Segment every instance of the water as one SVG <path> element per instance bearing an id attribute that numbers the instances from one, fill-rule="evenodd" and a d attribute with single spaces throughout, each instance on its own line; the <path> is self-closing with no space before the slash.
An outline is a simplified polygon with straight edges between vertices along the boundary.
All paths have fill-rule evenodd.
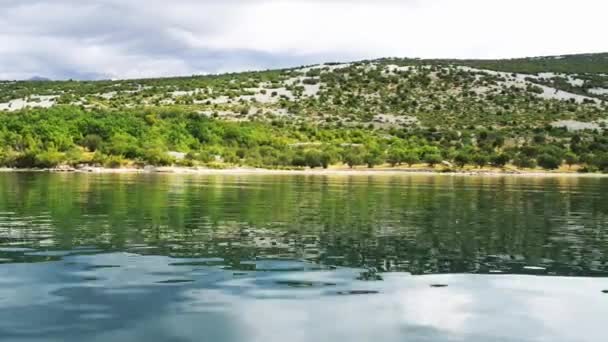
<path id="1" fill-rule="evenodd" d="M 449 176 L 235 176 L 19 174 L 0 174 L 0 341 L 340 341 L 605 341 L 605 325 L 608 312 L 608 247 L 608 178 L 484 178 Z"/>

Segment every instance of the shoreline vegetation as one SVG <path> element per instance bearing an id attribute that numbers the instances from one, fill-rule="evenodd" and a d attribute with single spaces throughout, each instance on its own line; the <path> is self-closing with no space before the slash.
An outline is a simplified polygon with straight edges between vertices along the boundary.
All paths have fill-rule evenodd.
<path id="1" fill-rule="evenodd" d="M 432 168 L 424 167 L 406 167 L 397 168 L 388 166 L 375 168 L 350 168 L 346 166 L 336 166 L 325 168 L 271 169 L 265 168 L 243 167 L 210 168 L 206 167 L 164 166 L 157 167 L 149 165 L 145 167 L 131 167 L 111 168 L 96 166 L 83 166 L 75 167 L 65 166 L 53 168 L 12 168 L 0 167 L 0 173 L 25 173 L 30 172 L 104 174 L 165 174 L 188 175 L 284 175 L 339 176 L 387 176 L 410 175 L 440 175 L 463 176 L 478 176 L 499 177 L 503 176 L 540 177 L 608 177 L 607 173 L 582 173 L 570 168 L 550 171 L 541 169 L 491 168 L 469 168 L 455 169 L 447 167 Z"/>
<path id="2" fill-rule="evenodd" d="M 88 169 L 103 172 L 211 172 L 206 169 L 297 170 L 277 172 L 326 173 L 430 172 L 468 174 L 608 173 L 608 92 L 608 54 L 568 56 L 542 59 L 542 73 L 537 59 L 498 61 L 489 64 L 475 61 L 388 59 L 340 64 L 336 63 L 288 69 L 230 74 L 154 79 L 102 81 L 0 82 L 0 168 L 57 170 Z"/>
<path id="3" fill-rule="evenodd" d="M 534 130 L 530 136 L 507 134 L 498 129 L 477 127 L 456 131 L 433 128 L 373 129 L 358 127 L 331 127 L 306 123 L 272 122 L 228 122 L 174 109 L 153 113 L 150 109 L 140 111 L 91 113 L 72 107 L 60 107 L 46 110 L 36 110 L 0 115 L 0 166 L 10 169 L 72 171 L 102 170 L 101 172 L 159 172 L 192 173 L 213 169 L 276 170 L 313 173 L 377 171 L 474 174 L 603 173 L 608 171 L 608 132 L 589 131 L 575 132 L 549 126 Z"/>

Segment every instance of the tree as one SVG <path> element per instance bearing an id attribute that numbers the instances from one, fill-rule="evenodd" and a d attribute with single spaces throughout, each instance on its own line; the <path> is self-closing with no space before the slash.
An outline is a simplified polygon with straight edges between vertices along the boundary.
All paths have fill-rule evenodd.
<path id="1" fill-rule="evenodd" d="M 387 162 L 393 167 L 402 163 L 402 158 L 404 154 L 403 150 L 399 148 L 392 148 L 388 150 L 387 158 Z"/>
<path id="2" fill-rule="evenodd" d="M 76 147 L 72 147 L 69 151 L 68 150 L 65 156 L 66 161 L 71 165 L 75 165 L 81 163 L 83 159 L 83 153 L 80 148 Z"/>
<path id="3" fill-rule="evenodd" d="M 310 149 L 305 152 L 304 157 L 305 162 L 306 166 L 307 166 L 314 169 L 314 168 L 323 166 L 322 159 L 322 155 L 320 151 L 315 149 Z"/>
<path id="4" fill-rule="evenodd" d="M 87 148 L 90 152 L 94 152 L 98 150 L 100 147 L 102 143 L 102 139 L 99 135 L 93 134 L 89 134 L 83 138 L 81 144 L 82 146 Z"/>
<path id="5" fill-rule="evenodd" d="M 383 159 L 382 151 L 378 149 L 374 148 L 369 150 L 368 150 L 366 154 L 364 156 L 364 161 L 368 168 L 372 168 L 377 165 L 382 164 L 384 160 Z"/>
<path id="6" fill-rule="evenodd" d="M 608 172 L 608 153 L 602 153 L 595 156 L 595 157 L 592 163 L 592 165 L 596 167 L 600 170 L 604 172 Z"/>
<path id="7" fill-rule="evenodd" d="M 552 169 L 557 169 L 561 166 L 562 162 L 562 160 L 555 156 L 550 154 L 544 153 L 537 158 L 538 165 L 545 169 L 554 170 Z"/>
<path id="8" fill-rule="evenodd" d="M 470 158 L 469 153 L 465 152 L 466 151 L 462 151 L 458 153 L 457 153 L 454 159 L 455 164 L 459 166 L 461 168 L 463 167 L 470 162 Z"/>
<path id="9" fill-rule="evenodd" d="M 358 165 L 362 165 L 364 163 L 362 151 L 358 149 L 351 148 L 345 152 L 343 159 L 346 164 L 351 168 L 352 168 Z"/>
<path id="10" fill-rule="evenodd" d="M 535 168 L 537 165 L 536 161 L 528 156 L 522 153 L 520 153 L 514 158 L 513 163 L 516 166 L 522 168 Z"/>
<path id="11" fill-rule="evenodd" d="M 496 167 L 503 167 L 510 161 L 510 157 L 507 154 L 503 153 L 499 153 L 497 154 L 493 154 L 490 158 L 490 163 Z"/>
<path id="12" fill-rule="evenodd" d="M 36 156 L 36 160 L 35 167 L 44 168 L 50 168 L 55 167 L 65 162 L 65 155 L 57 151 L 49 150 L 50 151 L 39 152 Z"/>
<path id="13" fill-rule="evenodd" d="M 402 161 L 403 162 L 407 164 L 411 167 L 413 165 L 420 162 L 420 158 L 419 158 L 418 154 L 413 151 L 410 150 L 406 150 L 403 155 L 401 159 Z"/>
<path id="14" fill-rule="evenodd" d="M 568 152 L 565 156 L 565 160 L 566 164 L 571 168 L 573 164 L 574 165 L 579 163 L 579 159 L 577 155 L 572 152 Z"/>
<path id="15" fill-rule="evenodd" d="M 482 152 L 477 152 L 479 153 L 475 153 L 472 158 L 473 162 L 480 168 L 482 168 L 488 164 L 489 162 L 489 156 L 486 154 Z"/>
<path id="16" fill-rule="evenodd" d="M 136 138 L 126 133 L 119 133 L 114 135 L 110 141 L 109 145 L 107 147 L 107 151 L 112 155 L 119 155 L 124 156 L 127 158 L 135 158 L 138 154 L 138 146 Z"/>
<path id="17" fill-rule="evenodd" d="M 440 155 L 435 153 L 430 153 L 432 154 L 426 154 L 423 159 L 425 163 L 426 163 L 431 167 L 433 167 L 437 164 L 441 163 L 442 159 L 443 160 L 441 156 Z"/>
<path id="18" fill-rule="evenodd" d="M 542 144 L 546 141 L 546 137 L 544 135 L 540 134 L 536 134 L 533 138 L 534 143 L 537 144 Z"/>
<path id="19" fill-rule="evenodd" d="M 144 160 L 148 163 L 154 165 L 165 166 L 172 165 L 175 160 L 170 156 L 166 152 L 159 148 L 149 148 L 144 153 Z"/>
<path id="20" fill-rule="evenodd" d="M 231 149 L 223 151 L 222 156 L 224 162 L 232 164 L 237 164 L 240 162 L 240 158 L 237 155 L 235 150 Z"/>
<path id="21" fill-rule="evenodd" d="M 327 169 L 331 164 L 335 163 L 337 159 L 337 155 L 334 151 L 330 150 L 326 150 L 321 152 L 320 160 L 321 162 L 321 166 L 325 169 Z"/>

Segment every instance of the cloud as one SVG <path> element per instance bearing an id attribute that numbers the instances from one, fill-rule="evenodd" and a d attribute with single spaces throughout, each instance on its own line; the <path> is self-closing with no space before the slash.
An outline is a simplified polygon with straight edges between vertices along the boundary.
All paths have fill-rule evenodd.
<path id="1" fill-rule="evenodd" d="M 602 37 L 605 30 L 604 14 L 608 12 L 608 3 L 601 0 L 510 0 L 459 0 L 362 1 L 352 0 L 232 0 L 216 1 L 174 0 L 170 2 L 158 0 L 0 0 L 3 12 L 0 22 L 0 79 L 25 78 L 38 75 L 60 78 L 124 78 L 181 75 L 282 67 L 330 61 L 390 56 L 461 58 L 492 58 L 608 51 L 608 41 Z"/>

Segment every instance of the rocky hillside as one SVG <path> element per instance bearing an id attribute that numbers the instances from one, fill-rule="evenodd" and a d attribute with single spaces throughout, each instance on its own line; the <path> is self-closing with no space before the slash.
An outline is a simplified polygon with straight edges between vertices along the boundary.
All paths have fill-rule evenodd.
<path id="1" fill-rule="evenodd" d="M 385 59 L 347 63 L 330 63 L 290 69 L 230 74 L 156 79 L 100 81 L 25 81 L 0 83 L 0 110 L 9 113 L 43 112 L 51 107 L 68 108 L 84 113 L 113 113 L 156 111 L 183 111 L 218 121 L 239 123 L 248 122 L 295 126 L 302 125 L 338 130 L 370 129 L 378 135 L 417 135 L 428 139 L 434 135 L 448 136 L 454 148 L 470 145 L 477 150 L 480 138 L 476 133 L 481 130 L 499 132 L 505 144 L 515 147 L 537 140 L 559 142 L 564 150 L 569 149 L 569 139 L 538 137 L 553 129 L 562 130 L 569 134 L 586 134 L 595 139 L 601 137 L 608 121 L 608 53 L 505 60 L 453 60 Z M 295 144 L 312 140 L 309 136 L 295 139 Z M 162 148 L 175 149 L 179 147 L 165 142 Z M 80 139 L 88 133 L 83 132 L 71 140 Z M 191 152 L 182 146 L 183 153 Z"/>

